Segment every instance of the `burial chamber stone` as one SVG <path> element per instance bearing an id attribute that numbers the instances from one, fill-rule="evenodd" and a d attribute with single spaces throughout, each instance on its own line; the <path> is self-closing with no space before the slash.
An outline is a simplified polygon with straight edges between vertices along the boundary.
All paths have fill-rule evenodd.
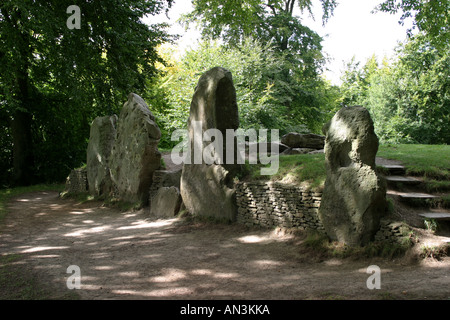
<path id="1" fill-rule="evenodd" d="M 87 151 L 87 160 L 86 165 L 88 185 L 90 194 L 97 196 L 110 193 L 113 188 L 110 174 L 109 163 L 112 148 L 114 144 L 116 135 L 116 131 L 117 115 L 110 116 L 98 117 L 92 122 L 90 130 L 90 136 Z"/>
<path id="2" fill-rule="evenodd" d="M 161 132 L 155 121 L 155 118 L 142 98 L 134 93 L 128 95 L 128 100 L 124 105 L 118 118 L 117 125 L 116 140 L 111 152 L 110 163 L 111 178 L 115 188 L 115 192 L 119 198 L 125 201 L 146 205 L 148 202 L 149 189 L 152 183 L 153 172 L 161 167 L 161 154 L 158 150 L 157 146 L 161 137 Z"/>
<path id="3" fill-rule="evenodd" d="M 180 210 L 181 205 L 182 201 L 179 189 L 173 185 L 169 187 L 161 187 L 157 190 L 155 195 L 151 198 L 150 214 L 159 218 L 172 218 L 177 215 Z"/>
<path id="4" fill-rule="evenodd" d="M 372 240 L 380 225 L 380 220 L 385 211 L 386 203 L 386 186 L 384 180 L 376 174 L 375 159 L 379 144 L 378 138 L 374 132 L 373 122 L 366 108 L 359 106 L 345 107 L 338 111 L 332 119 L 324 126 L 323 130 L 326 135 L 325 146 L 325 152 L 327 175 L 319 211 L 319 216 L 330 239 L 353 246 L 360 246 L 365 245 Z"/>
<path id="5" fill-rule="evenodd" d="M 291 132 L 284 135 L 281 139 L 281 143 L 291 148 L 302 148 L 319 149 L 323 149 L 324 145 L 325 137 L 320 135 L 312 134 L 303 134 Z"/>
<path id="6" fill-rule="evenodd" d="M 180 185 L 182 199 L 187 211 L 194 215 L 210 217 L 232 221 L 236 219 L 237 211 L 233 179 L 240 170 L 241 165 L 223 163 L 227 161 L 218 161 L 218 150 L 212 151 L 211 156 L 215 161 L 211 164 L 207 164 L 202 156 L 201 163 L 194 163 L 194 153 L 205 149 L 212 141 L 206 142 L 200 137 L 196 137 L 197 149 L 193 134 L 202 135 L 207 129 L 218 129 L 223 135 L 223 158 L 226 158 L 226 129 L 236 130 L 239 126 L 238 109 L 236 99 L 236 94 L 231 73 L 226 69 L 219 67 L 215 67 L 202 75 L 199 80 L 194 93 L 190 108 L 190 113 L 188 121 L 191 161 L 186 161 L 183 166 Z M 194 121 L 201 124 L 200 132 L 195 130 Z M 227 142 L 234 144 L 234 155 L 236 155 L 236 140 Z"/>

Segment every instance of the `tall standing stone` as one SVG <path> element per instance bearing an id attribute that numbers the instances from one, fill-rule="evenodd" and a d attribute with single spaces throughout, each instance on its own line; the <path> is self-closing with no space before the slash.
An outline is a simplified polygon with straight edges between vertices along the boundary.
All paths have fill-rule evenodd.
<path id="1" fill-rule="evenodd" d="M 386 203 L 386 192 L 385 181 L 376 174 L 375 159 L 379 144 L 369 112 L 361 106 L 343 108 L 337 112 L 330 122 L 325 125 L 323 130 L 326 135 L 325 150 L 327 176 L 319 212 L 320 218 L 327 234 L 331 239 L 354 246 L 364 245 L 371 241 L 379 227 L 380 219 L 385 211 Z"/>
<path id="2" fill-rule="evenodd" d="M 128 101 L 124 105 L 118 118 L 116 140 L 112 150 L 110 164 L 111 177 L 116 189 L 117 194 L 122 200 L 130 202 L 139 202 L 142 204 L 147 204 L 149 191 L 152 181 L 153 172 L 161 167 L 161 154 L 158 150 L 157 146 L 161 137 L 161 132 L 155 121 L 155 118 L 142 98 L 132 92 L 128 97 Z"/>
<path id="3" fill-rule="evenodd" d="M 86 165 L 88 185 L 90 194 L 97 196 L 105 194 L 109 194 L 112 190 L 112 183 L 110 174 L 109 163 L 112 148 L 114 144 L 116 135 L 116 131 L 117 115 L 110 116 L 98 117 L 91 123 L 89 143 L 87 150 L 87 161 Z"/>
<path id="4" fill-rule="evenodd" d="M 236 130 L 239 126 L 239 120 L 236 94 L 231 73 L 224 68 L 216 67 L 203 74 L 199 80 L 191 104 L 188 122 L 191 156 L 190 162 L 183 165 L 180 187 L 182 198 L 187 210 L 194 215 L 212 217 L 220 219 L 235 220 L 237 212 L 233 179 L 239 170 L 240 166 L 236 164 L 225 164 L 227 142 L 226 137 L 226 129 Z M 223 135 L 223 155 L 222 162 L 216 160 L 213 164 L 208 164 L 201 157 L 201 163 L 195 164 L 195 153 L 206 148 L 211 142 L 204 142 L 202 137 L 207 129 L 218 129 Z M 228 141 L 234 145 L 234 154 L 236 154 L 236 141 Z M 211 157 L 216 158 L 218 150 L 216 151 Z M 200 123 L 200 127 L 196 130 L 195 125 Z"/>

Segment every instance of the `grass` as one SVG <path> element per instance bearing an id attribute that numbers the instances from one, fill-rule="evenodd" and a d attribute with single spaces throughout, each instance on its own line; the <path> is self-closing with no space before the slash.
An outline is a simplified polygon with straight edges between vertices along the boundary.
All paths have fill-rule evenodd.
<path id="1" fill-rule="evenodd" d="M 23 187 L 9 188 L 0 190 L 0 222 L 3 220 L 7 213 L 7 209 L 6 205 L 9 200 L 14 197 L 18 196 L 22 194 L 31 192 L 48 191 L 56 191 L 61 192 L 64 188 L 64 184 L 41 184 L 37 185 Z"/>
<path id="2" fill-rule="evenodd" d="M 263 165 L 259 164 L 246 164 L 246 169 L 247 173 L 244 177 L 245 180 L 268 180 L 296 184 L 307 183 L 312 188 L 319 188 L 323 187 L 326 177 L 325 158 L 324 154 L 301 154 L 297 155 L 283 155 L 279 156 L 279 168 L 277 173 L 271 176 L 261 175 L 260 170 Z M 270 164 L 265 166 L 270 168 Z"/>
<path id="3" fill-rule="evenodd" d="M 401 144 L 397 145 L 380 145 L 377 156 L 389 159 L 398 160 L 403 163 L 408 175 L 422 176 L 430 180 L 435 181 L 450 180 L 450 145 L 431 145 L 409 144 Z M 450 188 L 448 181 L 437 185 L 434 183 L 434 188 L 445 189 Z"/>

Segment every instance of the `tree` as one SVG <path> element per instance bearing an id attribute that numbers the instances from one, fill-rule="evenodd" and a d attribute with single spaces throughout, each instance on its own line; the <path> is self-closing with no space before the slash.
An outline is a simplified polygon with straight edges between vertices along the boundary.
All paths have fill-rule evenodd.
<path id="1" fill-rule="evenodd" d="M 283 66 L 280 61 L 278 52 L 271 43 L 262 44 L 253 38 L 247 38 L 236 47 L 230 48 L 216 41 L 202 41 L 197 48 L 186 52 L 179 60 L 172 59 L 175 55 L 172 49 L 166 46 L 160 49 L 161 56 L 169 61 L 165 66 L 159 65 L 165 75 L 156 79 L 154 85 L 150 86 L 146 98 L 155 114 L 163 134 L 161 146 L 167 148 L 174 143 L 170 141 L 171 133 L 176 129 L 185 128 L 189 114 L 190 103 L 198 80 L 201 74 L 214 67 L 221 66 L 231 71 L 237 95 L 237 104 L 239 109 L 240 127 L 244 129 L 253 128 L 280 129 L 281 134 L 291 131 L 312 132 L 320 133 L 323 125 L 332 116 L 338 105 L 339 94 L 338 89 L 320 78 L 302 82 L 305 87 L 304 94 L 304 101 L 295 101 L 309 107 L 300 108 L 294 118 L 284 103 L 292 97 L 286 95 L 286 83 L 279 78 L 273 76 L 283 71 Z M 297 121 L 302 116 L 302 121 Z M 306 94 L 306 88 L 310 94 Z"/>
<path id="2" fill-rule="evenodd" d="M 294 16 L 294 9 L 296 6 L 302 11 L 309 11 L 311 14 L 312 4 L 312 0 L 251 0 L 219 1 L 197 0 L 193 2 L 195 8 L 192 12 L 185 15 L 182 20 L 188 25 L 194 22 L 198 23 L 204 37 L 215 39 L 222 38 L 225 43 L 236 45 L 244 39 L 250 37 L 255 37 L 262 41 L 273 41 L 280 50 L 286 50 L 290 43 L 298 41 L 295 37 L 296 32 L 302 34 L 301 30 L 295 30 L 295 28 L 300 26 L 298 18 Z M 323 10 L 323 15 L 322 19 L 324 23 L 330 18 L 337 4 L 335 0 L 320 0 Z"/>
<path id="3" fill-rule="evenodd" d="M 342 105 L 346 106 L 359 105 L 366 105 L 367 94 L 371 84 L 372 77 L 375 75 L 379 68 L 376 56 L 374 54 L 361 68 L 360 62 L 356 61 L 355 57 L 352 57 L 351 61 L 347 63 L 346 68 L 341 78 L 342 82 L 341 88 L 342 100 Z"/>
<path id="4" fill-rule="evenodd" d="M 8 120 L 8 126 L 3 129 L 11 136 L 14 176 L 15 184 L 30 184 L 38 173 L 56 167 L 50 160 L 64 159 L 59 165 L 69 166 L 80 161 L 80 150 L 85 150 L 90 121 L 97 115 L 110 114 L 117 110 L 129 91 L 142 92 L 148 79 L 157 73 L 153 63 L 159 59 L 155 47 L 169 38 L 162 25 L 147 26 L 140 19 L 146 15 L 153 15 L 168 9 L 173 0 L 148 1 L 140 0 L 117 1 L 109 0 L 80 2 L 81 22 L 80 29 L 68 29 L 66 22 L 70 15 L 65 11 L 74 1 L 64 0 L 4 0 L 0 5 L 0 118 Z M 61 170 L 66 168 L 61 168 L 57 175 L 61 178 Z"/>
<path id="5" fill-rule="evenodd" d="M 322 38 L 315 32 L 302 24 L 300 18 L 296 16 L 294 10 L 296 6 L 301 11 L 312 11 L 312 0 L 255 0 L 219 1 L 197 0 L 194 4 L 194 10 L 182 18 L 187 24 L 195 22 L 199 24 L 204 38 L 221 39 L 225 45 L 231 48 L 235 48 L 242 44 L 244 40 L 249 38 L 264 44 L 271 43 L 272 53 L 277 55 L 279 69 L 270 75 L 270 82 L 274 84 L 272 96 L 279 104 L 280 109 L 287 119 L 291 119 L 289 123 L 299 123 L 313 131 L 319 130 L 317 123 L 323 119 L 323 111 L 320 107 L 318 88 L 325 86 L 320 76 L 325 60 L 322 54 Z M 323 18 L 324 24 L 331 15 L 336 5 L 336 0 L 320 0 L 324 11 Z"/>
<path id="6" fill-rule="evenodd" d="M 377 66 L 370 60 L 361 68 L 358 63 L 350 63 L 349 68 L 344 75 L 341 90 L 345 104 L 361 104 L 367 107 L 373 119 L 376 132 L 382 142 L 404 143 L 445 144 L 450 143 L 450 129 L 448 125 L 450 121 L 450 46 L 441 50 L 435 47 L 425 34 L 418 34 L 410 39 L 398 48 L 395 59 L 390 63 L 385 60 L 381 66 Z"/>
<path id="7" fill-rule="evenodd" d="M 401 11 L 402 15 L 399 22 L 403 25 L 405 21 L 411 18 L 413 19 L 413 27 L 408 30 L 408 34 L 412 36 L 412 30 L 416 28 L 428 37 L 429 41 L 438 47 L 444 47 L 450 43 L 450 2 L 447 0 L 386 0 L 375 9 L 383 12 L 396 13 Z"/>

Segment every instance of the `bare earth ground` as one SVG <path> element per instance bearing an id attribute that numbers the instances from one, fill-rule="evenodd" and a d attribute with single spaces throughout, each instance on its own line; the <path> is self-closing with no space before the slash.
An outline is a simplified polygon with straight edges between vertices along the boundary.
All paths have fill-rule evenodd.
<path id="1" fill-rule="evenodd" d="M 286 300 L 317 299 L 450 299 L 450 259 L 446 257 L 440 261 L 430 259 L 412 262 L 408 257 L 391 261 L 384 259 L 319 259 L 302 247 L 299 238 L 265 230 L 254 230 L 235 225 L 226 225 L 206 223 L 187 223 L 180 219 L 158 220 L 151 218 L 145 210 L 125 212 L 103 207 L 97 202 L 78 203 L 75 199 L 61 200 L 56 192 L 39 192 L 22 195 L 12 200 L 9 205 L 9 213 L 0 227 L 0 255 L 17 254 L 23 256 L 16 266 L 25 268 L 44 285 L 51 286 L 56 298 L 68 292 L 66 281 L 70 275 L 66 269 L 71 265 L 78 265 L 81 271 L 81 289 L 75 291 L 83 299 L 282 299 Z M 381 269 L 381 289 L 369 290 L 365 284 L 369 276 L 366 272 L 369 265 L 378 265 Z"/>

